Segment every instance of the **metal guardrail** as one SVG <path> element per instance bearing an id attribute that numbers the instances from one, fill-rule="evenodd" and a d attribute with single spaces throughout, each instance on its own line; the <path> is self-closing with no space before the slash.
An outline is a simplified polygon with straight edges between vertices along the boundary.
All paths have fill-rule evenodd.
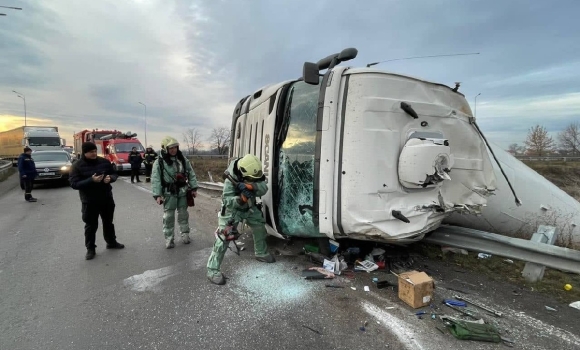
<path id="1" fill-rule="evenodd" d="M 201 188 L 209 190 L 218 191 L 223 191 L 223 183 L 207 182 L 198 182 L 198 186 Z"/>
<path id="2" fill-rule="evenodd" d="M 523 161 L 553 161 L 576 162 L 580 161 L 580 157 L 564 156 L 521 156 L 517 155 L 519 156 L 515 156 L 518 160 Z"/>
<path id="3" fill-rule="evenodd" d="M 13 167 L 13 165 L 11 161 L 0 160 L 0 173 L 5 171 Z"/>
<path id="4" fill-rule="evenodd" d="M 473 251 L 483 252 L 508 258 L 535 263 L 556 269 L 580 274 L 580 251 L 546 244 L 534 242 L 527 240 L 509 237 L 482 231 L 454 226 L 444 225 L 425 237 L 423 241 L 428 243 L 465 249 Z"/>

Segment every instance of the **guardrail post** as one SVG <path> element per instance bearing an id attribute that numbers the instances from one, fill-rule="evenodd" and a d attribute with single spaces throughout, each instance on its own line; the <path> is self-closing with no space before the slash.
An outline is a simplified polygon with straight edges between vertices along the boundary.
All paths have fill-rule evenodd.
<path id="1" fill-rule="evenodd" d="M 540 225 L 538 228 L 537 232 L 532 235 L 530 241 L 540 243 L 552 245 L 555 243 L 557 235 L 557 228 L 552 226 Z M 545 268 L 543 265 L 531 262 L 527 262 L 522 272 L 522 275 L 526 281 L 531 282 L 537 282 L 543 279 Z"/>

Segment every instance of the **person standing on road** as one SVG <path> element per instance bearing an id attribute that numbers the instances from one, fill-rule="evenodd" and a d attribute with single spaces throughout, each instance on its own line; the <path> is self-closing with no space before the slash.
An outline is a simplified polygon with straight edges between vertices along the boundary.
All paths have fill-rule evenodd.
<path id="1" fill-rule="evenodd" d="M 134 183 L 134 178 L 136 177 L 136 182 L 141 182 L 139 179 L 139 174 L 141 166 L 143 159 L 140 153 L 138 152 L 136 147 L 133 147 L 131 152 L 128 157 L 129 162 L 131 165 L 131 183 Z"/>
<path id="2" fill-rule="evenodd" d="M 107 249 L 123 249 L 125 246 L 117 241 L 113 221 L 115 207 L 115 203 L 113 197 L 111 184 L 117 180 L 117 174 L 111 163 L 107 160 L 97 156 L 97 148 L 95 144 L 91 142 L 86 142 L 82 144 L 82 152 L 81 159 L 73 163 L 71 168 L 69 180 L 72 188 L 79 191 L 79 194 L 82 205 L 82 219 L 85 224 L 85 245 L 87 252 L 85 258 L 89 260 L 93 259 L 96 254 L 95 249 L 96 247 L 95 242 L 99 216 L 101 217 L 103 228 L 103 234 Z"/>
<path id="3" fill-rule="evenodd" d="M 186 197 L 188 191 L 192 191 L 192 196 L 196 198 L 198 185 L 196 175 L 189 160 L 185 158 L 180 150 L 178 141 L 174 137 L 167 136 L 162 140 L 160 157 L 155 161 L 153 165 L 151 181 L 152 185 L 152 193 L 154 198 L 159 205 L 163 204 L 164 213 L 163 218 L 163 231 L 165 238 L 165 246 L 168 250 L 175 247 L 174 240 L 175 212 L 177 209 L 177 220 L 181 234 L 183 243 L 190 244 L 190 235 L 188 205 Z"/>
<path id="4" fill-rule="evenodd" d="M 158 156 L 156 152 L 153 150 L 153 146 L 149 145 L 146 150 L 144 157 L 144 162 L 146 170 L 146 182 L 150 182 L 152 180 L 150 179 L 153 165 Z"/>
<path id="5" fill-rule="evenodd" d="M 225 278 L 220 269 L 221 265 L 230 242 L 224 235 L 224 229 L 231 232 L 244 218 L 251 229 L 253 234 L 255 258 L 260 262 L 273 263 L 276 259 L 267 250 L 265 221 L 260 208 L 255 205 L 255 199 L 266 194 L 268 190 L 265 176 L 262 170 L 262 164 L 259 158 L 254 155 L 248 154 L 242 158 L 236 159 L 229 164 L 226 174 L 222 196 L 222 206 L 221 211 L 218 215 L 218 227 L 212 252 L 207 263 L 207 277 L 210 282 L 219 285 L 225 284 Z M 227 174 L 231 175 L 229 179 Z"/>
<path id="6" fill-rule="evenodd" d="M 37 202 L 37 199 L 32 197 L 31 193 L 33 188 L 33 181 L 38 175 L 34 161 L 31 156 L 32 151 L 29 147 L 25 147 L 22 154 L 18 157 L 18 169 L 21 183 L 24 185 L 25 195 L 25 200 L 29 202 Z"/>

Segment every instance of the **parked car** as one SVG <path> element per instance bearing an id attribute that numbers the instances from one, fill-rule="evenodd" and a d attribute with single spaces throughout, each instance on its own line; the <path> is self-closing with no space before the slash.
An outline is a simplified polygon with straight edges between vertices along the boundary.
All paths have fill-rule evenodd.
<path id="1" fill-rule="evenodd" d="M 39 183 L 46 183 L 55 182 L 68 183 L 69 174 L 72 163 L 72 157 L 70 153 L 64 150 L 49 150 L 45 151 L 32 151 L 32 159 L 34 160 L 38 175 L 34 180 L 34 184 Z M 21 182 L 21 188 L 24 189 L 23 183 Z"/>

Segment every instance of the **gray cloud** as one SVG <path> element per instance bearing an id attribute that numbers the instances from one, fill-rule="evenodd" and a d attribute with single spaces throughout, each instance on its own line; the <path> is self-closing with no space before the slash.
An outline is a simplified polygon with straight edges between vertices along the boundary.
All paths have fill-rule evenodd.
<path id="1" fill-rule="evenodd" d="M 138 101 L 146 102 L 150 139 L 159 139 L 167 133 L 180 134 L 183 129 L 195 126 L 208 134 L 212 127 L 229 126 L 231 111 L 239 99 L 265 85 L 301 76 L 303 61 L 314 61 L 351 45 L 359 49 L 359 56 L 347 65 L 360 66 L 370 62 L 405 57 L 479 51 L 481 55 L 397 61 L 381 64 L 379 68 L 451 85 L 456 81 L 462 81 L 461 90 L 472 105 L 474 96 L 478 93 L 478 116 L 482 128 L 498 143 L 508 143 L 536 123 L 550 121 L 550 131 L 578 118 L 576 103 L 566 101 L 555 116 L 553 104 L 535 104 L 532 112 L 529 107 L 531 99 L 554 100 L 560 95 L 580 92 L 580 49 L 576 43 L 580 25 L 575 17 L 580 11 L 580 3 L 572 0 L 550 2 L 508 1 L 382 1 L 251 1 L 179 0 L 72 2 L 64 0 L 47 2 L 12 1 L 11 6 L 23 7 L 24 11 L 12 12 L 1 21 L 0 29 L 0 66 L 9 68 L 0 71 L 0 114 L 17 114 L 23 106 L 10 90 L 15 89 L 26 94 L 30 115 L 35 114 L 71 128 L 101 126 L 128 130 L 143 124 L 143 110 Z"/>

